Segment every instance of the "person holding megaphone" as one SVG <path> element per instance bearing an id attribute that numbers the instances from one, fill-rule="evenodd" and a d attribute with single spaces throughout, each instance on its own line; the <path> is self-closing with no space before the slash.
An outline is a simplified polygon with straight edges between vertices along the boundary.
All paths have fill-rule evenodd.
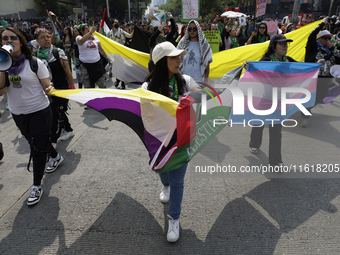
<path id="1" fill-rule="evenodd" d="M 49 100 L 46 94 L 53 88 L 50 82 L 48 70 L 41 60 L 34 57 L 23 34 L 18 30 L 11 27 L 6 27 L 0 34 L 2 46 L 11 45 L 12 50 L 9 51 L 10 57 L 14 60 L 10 68 L 4 69 L 0 61 L 0 97 L 7 89 L 9 109 L 17 126 L 28 141 L 30 145 L 30 157 L 27 169 L 29 169 L 31 159 L 33 158 L 33 185 L 30 189 L 30 193 L 27 203 L 29 205 L 33 205 L 39 202 L 43 191 L 41 187 L 41 181 L 44 174 L 47 155 L 49 152 L 51 159 L 47 167 L 46 171 L 53 172 L 64 159 L 53 147 L 50 140 L 51 136 L 52 113 Z"/>

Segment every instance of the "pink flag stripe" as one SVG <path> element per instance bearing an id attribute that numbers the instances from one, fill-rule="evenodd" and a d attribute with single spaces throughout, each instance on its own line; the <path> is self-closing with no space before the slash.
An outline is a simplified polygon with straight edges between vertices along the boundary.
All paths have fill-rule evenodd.
<path id="1" fill-rule="evenodd" d="M 253 97 L 252 100 L 254 108 L 258 110 L 267 110 L 271 108 L 272 104 L 273 103 L 271 99 L 266 99 L 257 97 Z M 244 107 L 245 111 L 250 111 L 249 107 L 248 106 L 248 96 L 245 96 L 244 99 Z M 300 93 L 288 99 L 299 99 L 305 94 Z M 281 100 L 278 100 L 276 110 L 281 110 Z M 293 105 L 294 104 L 287 104 L 287 108 Z"/>
<path id="2" fill-rule="evenodd" d="M 264 70 L 260 70 L 262 71 L 247 72 L 241 77 L 240 81 L 241 85 L 244 82 L 256 82 L 261 83 L 268 84 L 275 87 L 290 87 L 301 83 L 311 78 L 317 78 L 317 76 L 318 70 L 308 73 L 283 73 Z"/>
<path id="3" fill-rule="evenodd" d="M 272 98 L 272 91 L 273 87 L 269 85 L 257 83 L 253 83 L 252 86 L 253 90 L 252 91 L 253 97 L 265 98 L 266 99 L 271 100 Z M 313 79 L 309 82 L 311 83 L 306 82 L 306 86 L 295 86 L 298 87 L 303 88 L 309 90 L 311 93 L 316 91 L 317 81 L 317 79 Z M 248 94 L 248 90 L 249 84 L 240 84 L 242 85 L 238 86 L 243 92 L 244 94 Z M 278 88 L 279 97 L 281 94 L 281 88 Z"/>

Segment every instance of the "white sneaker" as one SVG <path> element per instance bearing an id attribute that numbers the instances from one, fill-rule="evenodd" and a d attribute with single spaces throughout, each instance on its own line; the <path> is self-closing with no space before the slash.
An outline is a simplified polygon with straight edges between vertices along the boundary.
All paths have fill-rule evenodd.
<path id="1" fill-rule="evenodd" d="M 163 186 L 163 188 L 160 194 L 160 201 L 163 203 L 168 203 L 170 198 L 170 186 Z"/>
<path id="2" fill-rule="evenodd" d="M 179 238 L 179 219 L 175 220 L 169 215 L 168 214 L 169 220 L 168 224 L 167 241 L 170 242 L 176 242 Z"/>
<path id="3" fill-rule="evenodd" d="M 60 140 L 67 140 L 71 137 L 74 136 L 74 131 L 68 131 L 70 132 L 64 131 L 64 133 L 60 136 Z"/>
<path id="4" fill-rule="evenodd" d="M 54 172 L 57 168 L 63 161 L 64 160 L 63 156 L 62 156 L 58 153 L 57 157 L 55 158 L 50 158 L 48 164 L 47 168 L 46 168 L 45 172 L 48 173 Z"/>
<path id="5" fill-rule="evenodd" d="M 33 205 L 39 202 L 41 198 L 42 193 L 43 195 L 43 191 L 42 189 L 35 186 L 32 186 L 30 189 L 30 193 L 29 197 L 27 201 L 27 205 Z"/>

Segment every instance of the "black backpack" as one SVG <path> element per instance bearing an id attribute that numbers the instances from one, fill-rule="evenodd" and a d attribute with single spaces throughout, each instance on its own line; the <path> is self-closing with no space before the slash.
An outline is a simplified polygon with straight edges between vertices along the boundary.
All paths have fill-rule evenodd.
<path id="1" fill-rule="evenodd" d="M 37 75 L 38 67 L 38 58 L 34 56 L 32 56 L 30 60 L 29 58 L 29 62 L 31 70 Z M 56 59 L 57 60 L 59 60 L 59 55 L 57 47 L 53 46 L 52 53 Z M 6 73 L 5 86 L 8 87 L 10 86 L 9 78 L 8 73 L 7 71 Z"/>

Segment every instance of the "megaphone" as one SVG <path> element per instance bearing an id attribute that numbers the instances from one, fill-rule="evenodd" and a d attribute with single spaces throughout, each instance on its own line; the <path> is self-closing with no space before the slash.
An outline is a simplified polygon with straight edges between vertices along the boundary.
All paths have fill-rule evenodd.
<path id="1" fill-rule="evenodd" d="M 336 40 L 340 41 L 340 33 L 339 31 L 336 35 Z"/>
<path id="2" fill-rule="evenodd" d="M 1 47 L 3 48 L 0 48 L 0 70 L 1 72 L 9 70 L 12 66 L 13 63 L 13 59 L 11 53 L 13 52 L 14 48 L 12 45 L 8 44 L 5 45 Z"/>

